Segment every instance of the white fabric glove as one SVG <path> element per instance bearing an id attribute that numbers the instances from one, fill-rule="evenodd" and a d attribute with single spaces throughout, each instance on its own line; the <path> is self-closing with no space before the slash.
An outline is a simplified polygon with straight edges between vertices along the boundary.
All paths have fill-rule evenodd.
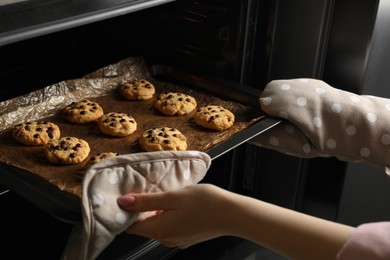
<path id="1" fill-rule="evenodd" d="M 122 155 L 106 159 L 90 167 L 83 179 L 82 188 L 82 211 L 83 223 L 75 226 L 68 240 L 62 259 L 77 260 L 94 259 L 111 243 L 115 236 L 124 231 L 133 223 L 142 218 L 142 214 L 129 212 L 122 210 L 117 203 L 117 197 L 127 193 L 154 192 L 171 190 L 198 183 L 205 175 L 211 164 L 211 158 L 205 153 L 197 151 L 163 151 L 161 152 L 147 152 Z M 154 212 L 149 212 L 148 214 L 154 214 Z"/>
<path id="2" fill-rule="evenodd" d="M 305 158 L 334 156 L 345 161 L 365 161 L 375 165 L 384 166 L 390 166 L 390 99 L 356 94 L 334 88 L 321 80 L 311 79 L 291 79 L 289 80 L 275 80 L 267 84 L 259 99 L 260 106 L 265 113 L 274 117 L 279 117 L 284 120 L 279 124 L 251 140 L 250 143 L 296 156 Z"/>

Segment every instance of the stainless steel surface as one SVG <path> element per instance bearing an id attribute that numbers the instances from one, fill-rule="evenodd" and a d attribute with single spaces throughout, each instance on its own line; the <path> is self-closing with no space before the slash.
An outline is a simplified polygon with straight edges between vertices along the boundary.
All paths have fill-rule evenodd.
<path id="1" fill-rule="evenodd" d="M 97 0 L 78 1 L 64 0 L 39 0 L 37 1 L 28 1 L 4 6 L 0 6 L 0 46 L 6 45 L 12 43 L 75 27 L 84 25 L 141 10 L 168 3 L 174 0 Z"/>
<path id="2" fill-rule="evenodd" d="M 338 211 L 338 222 L 345 223 L 356 226 L 365 223 L 379 221 L 390 221 L 390 184 L 389 177 L 385 172 L 384 168 L 366 163 L 349 163 L 347 166 L 343 190 Z M 364 95 L 372 95 L 390 99 L 390 91 L 388 84 L 390 81 L 390 76 L 388 68 L 390 67 L 390 29 L 390 1 L 379 1 L 378 11 L 375 20 L 372 37 L 369 41 L 366 41 L 366 49 L 362 49 L 361 55 L 352 56 L 351 54 L 343 56 L 344 64 L 354 63 L 354 66 L 345 66 L 345 70 L 352 72 L 341 75 L 343 81 L 348 82 L 353 86 L 359 82 L 355 89 Z"/>

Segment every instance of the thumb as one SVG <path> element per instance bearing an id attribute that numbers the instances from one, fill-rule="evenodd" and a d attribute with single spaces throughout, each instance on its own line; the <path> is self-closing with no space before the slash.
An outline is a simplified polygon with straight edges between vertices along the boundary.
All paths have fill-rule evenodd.
<path id="1" fill-rule="evenodd" d="M 118 197 L 117 200 L 118 205 L 123 209 L 138 212 L 152 211 L 161 210 L 166 210 L 168 205 L 165 205 L 167 200 L 164 197 L 164 193 L 143 193 L 141 194 L 126 194 Z"/>

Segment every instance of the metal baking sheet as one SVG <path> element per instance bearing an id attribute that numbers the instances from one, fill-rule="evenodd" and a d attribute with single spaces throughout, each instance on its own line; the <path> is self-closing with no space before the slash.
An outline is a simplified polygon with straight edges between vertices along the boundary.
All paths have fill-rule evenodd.
<path id="1" fill-rule="evenodd" d="M 80 79 L 68 80 L 11 100 L 0 103 L 1 112 L 0 119 L 0 183 L 8 187 L 16 193 L 29 200 L 44 210 L 61 220 L 73 223 L 81 221 L 80 198 L 82 175 L 88 168 L 87 162 L 76 165 L 54 165 L 45 160 L 42 151 L 43 147 L 31 147 L 20 145 L 12 137 L 10 131 L 15 124 L 33 120 L 47 119 L 56 123 L 60 126 L 62 136 L 75 135 L 88 141 L 91 147 L 91 156 L 97 153 L 113 147 L 121 154 L 141 152 L 138 142 L 138 136 L 142 131 L 163 123 L 181 130 L 188 138 L 188 149 L 205 151 L 214 159 L 220 156 L 280 122 L 276 119 L 264 115 L 257 105 L 258 96 L 233 86 L 228 86 L 214 80 L 208 80 L 169 68 L 158 66 L 147 67 L 142 58 L 130 58 L 103 68 Z M 195 125 L 191 119 L 191 115 L 176 117 L 162 115 L 153 108 L 153 100 L 132 102 L 120 97 L 117 91 L 118 85 L 132 78 L 145 78 L 149 80 L 155 85 L 157 93 L 169 91 L 180 91 L 194 96 L 197 100 L 199 106 L 212 103 L 224 106 L 234 111 L 236 118 L 234 126 L 227 131 L 219 132 L 203 129 Z M 106 112 L 119 111 L 131 114 L 136 119 L 138 126 L 137 132 L 129 137 L 117 138 L 105 136 L 98 131 L 95 125 L 73 125 L 63 119 L 61 112 L 65 105 L 84 98 L 88 98 L 99 102 Z M 184 82 L 183 84 L 171 83 L 169 79 L 176 82 Z M 221 91 L 228 95 L 219 95 Z"/>

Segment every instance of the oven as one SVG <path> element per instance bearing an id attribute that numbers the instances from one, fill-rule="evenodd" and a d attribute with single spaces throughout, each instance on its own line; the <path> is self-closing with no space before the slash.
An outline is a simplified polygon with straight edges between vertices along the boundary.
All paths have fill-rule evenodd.
<path id="1" fill-rule="evenodd" d="M 351 91 L 359 92 L 357 80 L 363 75 L 367 65 L 365 60 L 371 39 L 379 1 L 321 0 L 317 1 L 301 0 L 288 1 L 258 0 L 112 0 L 85 0 L 81 1 L 59 0 L 0 1 L 0 101 L 4 102 L 62 81 L 81 77 L 106 66 L 130 57 L 143 57 L 153 75 L 164 81 L 184 83 L 195 87 L 207 86 L 207 92 L 235 98 L 254 106 L 265 84 L 273 79 L 307 77 L 322 79 Z M 210 151 L 214 162 L 203 182 L 209 182 L 230 190 L 324 218 L 336 220 L 342 192 L 347 164 L 333 158 L 301 159 L 253 146 L 248 140 L 278 123 L 278 119 L 270 118 L 264 124 L 250 129 L 230 142 Z M 79 213 L 72 208 L 73 201 L 62 203 L 53 201 L 25 179 L 21 181 L 13 176 L 13 169 L 2 167 L 0 178 L 0 199 L 3 245 L 1 255 L 12 255 L 15 259 L 24 258 L 59 259 Z M 205 257 L 212 259 L 284 259 L 284 257 L 245 240 L 229 237 L 218 238 L 183 250 L 168 248 L 146 238 L 120 234 L 97 259 L 197 259 Z M 343 69 L 333 70 L 343 57 L 345 62 L 353 60 L 356 75 L 343 74 Z M 358 29 L 349 21 L 360 18 L 361 25 Z M 342 41 L 345 33 L 354 41 Z M 348 49 L 349 57 L 339 56 Z M 346 9 L 349 17 L 344 16 Z"/>

